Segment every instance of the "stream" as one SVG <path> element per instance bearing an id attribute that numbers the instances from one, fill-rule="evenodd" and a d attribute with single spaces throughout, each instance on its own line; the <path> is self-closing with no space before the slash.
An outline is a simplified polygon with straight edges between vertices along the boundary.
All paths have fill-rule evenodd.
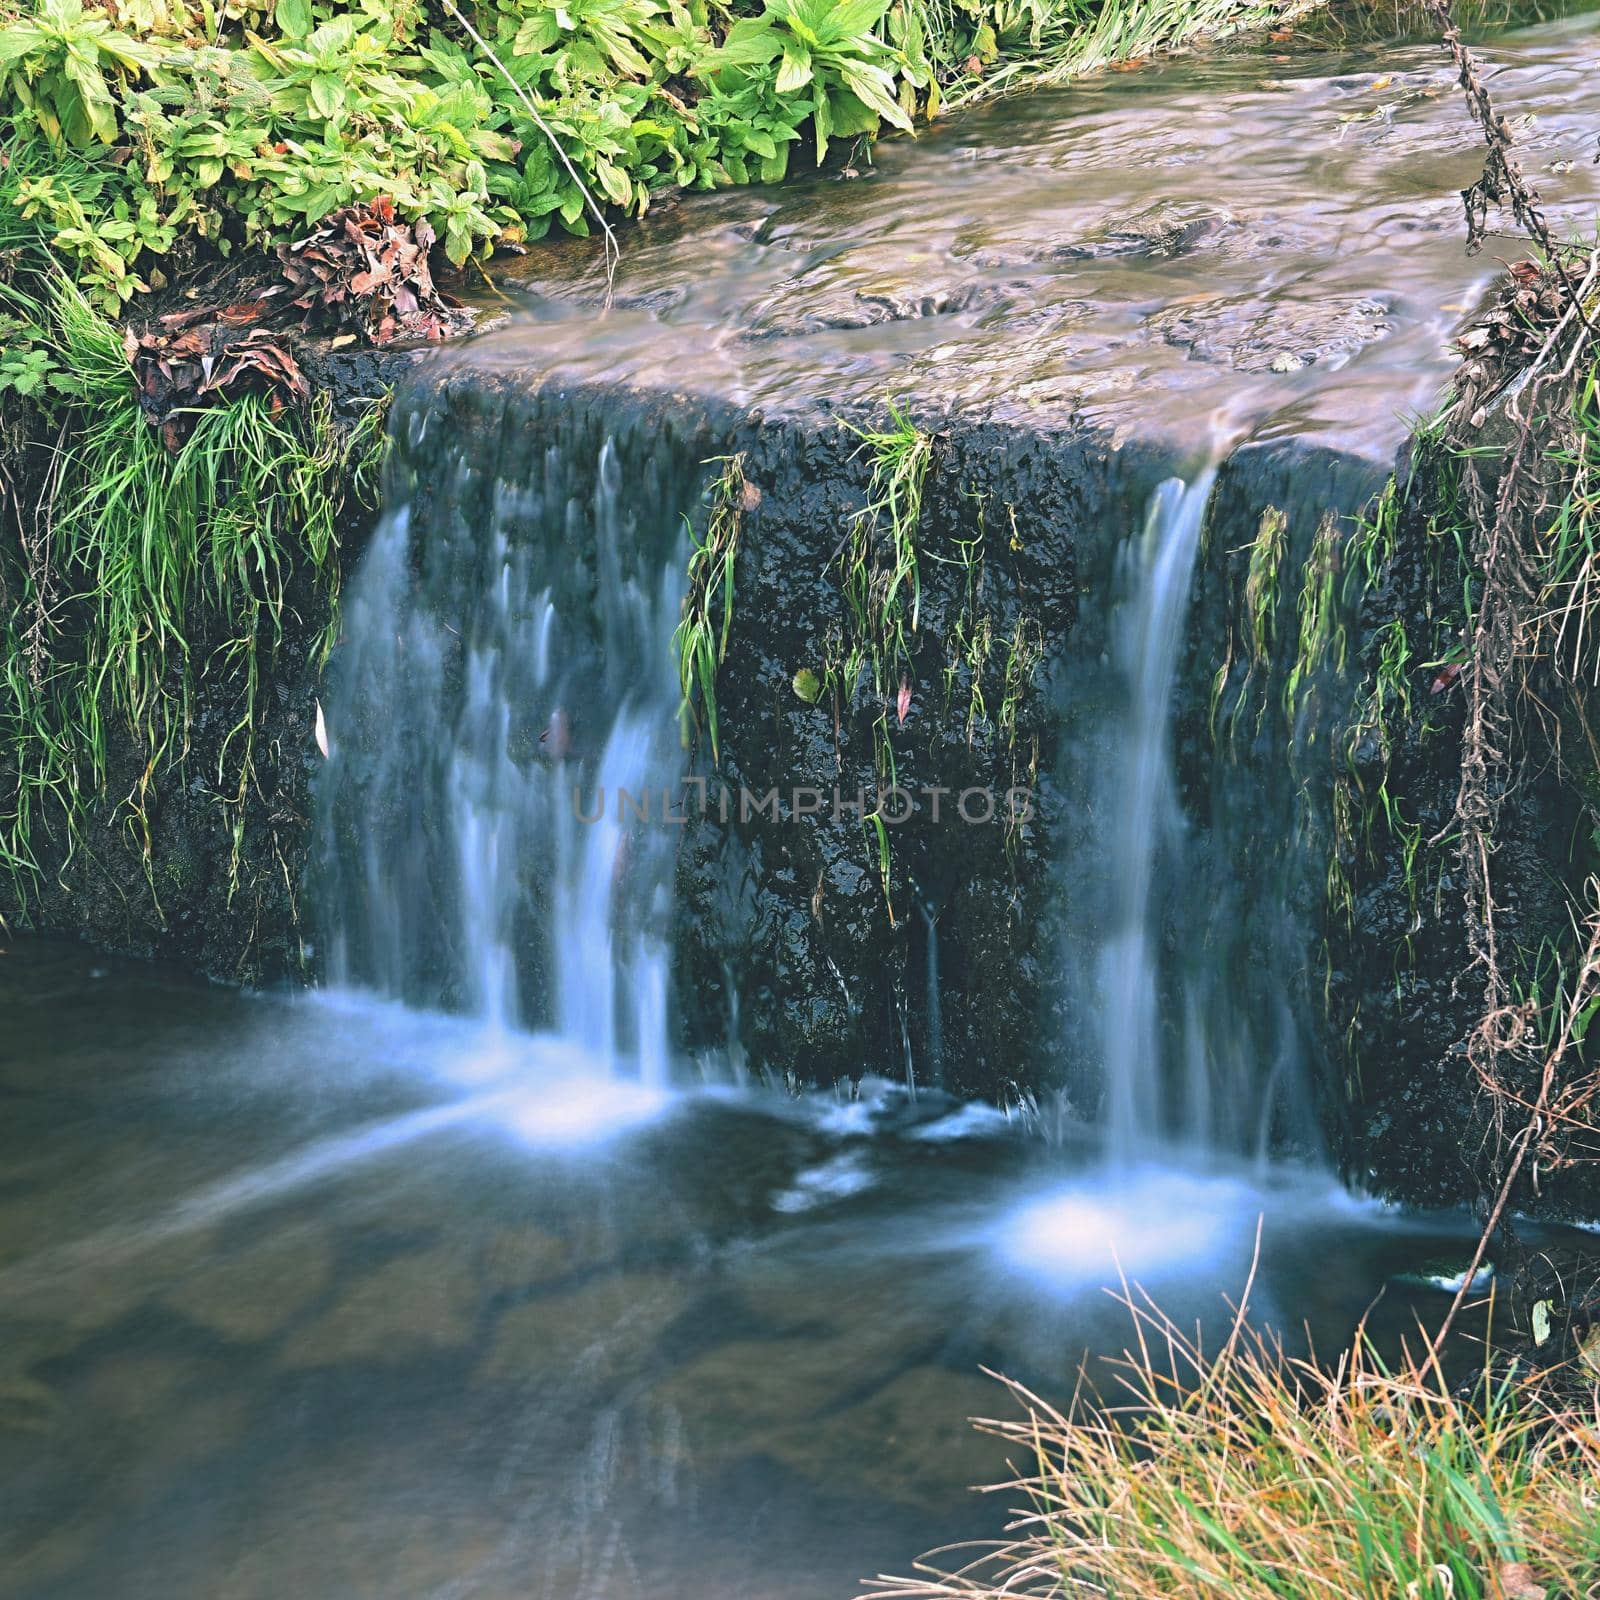
<path id="1" fill-rule="evenodd" d="M 133 963 L 100 963 L 69 945 L 18 943 L 0 965 L 4 1186 L 0 1220 L 0 1593 L 32 1597 L 623 1597 L 704 1595 L 752 1600 L 826 1600 L 951 1539 L 994 1536 L 1002 1507 L 969 1489 L 1005 1476 L 1005 1456 L 966 1420 L 1013 1412 L 982 1366 L 1062 1394 L 1086 1351 L 1119 1352 L 1128 1318 L 1108 1295 L 1120 1268 L 1177 1317 L 1226 1325 L 1221 1295 L 1243 1290 L 1262 1218 L 1256 1312 L 1334 1348 L 1383 1289 L 1370 1326 L 1387 1346 L 1448 1298 L 1424 1279 L 1470 1247 L 1466 1219 L 1401 1216 L 1302 1169 L 1133 1166 L 1108 1176 L 1093 1148 L 1048 1142 L 1021 1117 L 871 1082 L 857 1096 L 785 1096 L 726 1084 L 665 1090 L 598 1079 L 568 1045 L 369 1000 L 248 998 Z"/>
<path id="2" fill-rule="evenodd" d="M 377 530 L 347 578 L 303 892 L 319 990 L 256 995 L 37 937 L 9 943 L 0 978 L 0 1595 L 18 1600 L 837 1600 L 937 1546 L 998 1535 L 1016 1497 L 971 1492 L 1011 1476 L 1004 1451 L 968 1420 L 1013 1413 L 995 1372 L 1064 1398 L 1083 1364 L 1103 1383 L 1131 1333 L 1121 1283 L 1219 1339 L 1239 1295 L 1297 1351 L 1339 1349 L 1361 1320 L 1387 1352 L 1443 1312 L 1476 1235 L 1465 1214 L 1402 1212 L 1339 1182 L 1322 1133 L 1291 892 L 1220 824 L 1196 815 L 1173 733 L 1194 667 L 1190 612 L 1215 500 L 1237 449 L 1290 439 L 1345 453 L 1363 487 L 1450 370 L 1448 344 L 1492 274 L 1462 257 L 1458 192 L 1480 160 L 1435 49 L 1281 57 L 1254 51 L 1172 62 L 981 110 L 879 150 L 872 168 L 667 206 L 628 235 L 611 312 L 584 248 L 535 249 L 513 275 L 504 325 L 442 355 L 392 412 L 397 449 Z M 1045 695 L 1062 746 L 1047 776 L 1067 799 L 1035 840 L 1033 893 L 1066 909 L 1028 959 L 1055 1007 L 1010 1081 L 1053 1082 L 1057 1055 L 1090 1061 L 1101 1092 L 963 1094 L 957 995 L 991 983 L 924 881 L 910 905 L 894 1072 L 868 1075 L 768 972 L 676 968 L 686 872 L 672 825 L 625 812 L 621 796 L 677 796 L 684 768 L 671 650 L 708 446 L 659 414 L 690 394 L 763 414 L 904 393 L 1025 428 L 1160 438 L 1169 454 L 1089 507 Z M 1489 51 L 1557 226 L 1590 220 L 1597 22 L 1581 15 L 1509 34 Z M 737 927 L 750 971 L 772 937 L 757 891 L 799 875 L 778 846 L 754 845 L 691 913 Z M 1239 981 L 1212 874 L 1254 884 L 1248 917 L 1276 954 Z M 770 1071 L 745 1048 L 762 1007 L 796 1018 L 807 1070 Z M 859 868 L 837 898 L 883 916 L 878 884 Z M 482 412 L 481 429 L 444 432 L 443 392 Z M 538 397 L 536 421 L 501 405 L 494 382 Z M 814 968 L 859 1008 L 858 977 Z"/>

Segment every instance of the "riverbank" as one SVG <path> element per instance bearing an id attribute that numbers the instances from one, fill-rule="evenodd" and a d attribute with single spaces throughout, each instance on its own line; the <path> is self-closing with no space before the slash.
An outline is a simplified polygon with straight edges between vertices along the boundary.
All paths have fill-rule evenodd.
<path id="1" fill-rule="evenodd" d="M 1220 1348 L 1209 1351 L 1138 1292 L 1127 1293 L 1131 1350 L 1097 1388 L 1086 1381 L 1061 1411 L 1015 1384 L 1010 1397 L 1027 1419 L 981 1424 L 1017 1450 L 1021 1477 L 997 1491 L 1020 1503 L 1006 1537 L 988 1548 L 937 1552 L 916 1578 L 882 1580 L 868 1592 L 877 1600 L 997 1600 L 1004 1595 L 1056 1600 L 1087 1587 L 1108 1595 L 1267 1600 L 1318 1593 L 1350 1600 L 1393 1594 L 1442 1594 L 1473 1600 L 1533 1600 L 1589 1594 L 1600 1575 L 1593 1384 L 1600 1371 L 1600 1333 L 1586 1357 L 1564 1339 L 1558 1355 L 1572 1375 L 1537 1373 L 1537 1354 L 1488 1379 L 1452 1386 L 1435 1358 L 1381 1359 L 1359 1331 L 1349 1351 L 1321 1351 L 1325 1365 L 1288 1358 L 1281 1344 L 1238 1321 Z"/>

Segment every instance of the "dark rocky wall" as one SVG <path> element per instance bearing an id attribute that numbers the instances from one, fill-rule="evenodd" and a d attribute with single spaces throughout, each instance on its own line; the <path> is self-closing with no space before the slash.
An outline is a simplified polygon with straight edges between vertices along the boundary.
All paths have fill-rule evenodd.
<path id="1" fill-rule="evenodd" d="M 1374 681 L 1384 628 L 1403 623 L 1413 653 L 1404 673 L 1410 704 L 1390 705 L 1382 735 L 1364 719 L 1354 736 L 1336 726 L 1334 750 L 1357 814 L 1342 838 L 1323 834 L 1323 849 L 1336 857 L 1351 886 L 1351 914 L 1328 918 L 1327 1009 L 1331 1043 L 1349 1062 L 1352 1114 L 1346 1151 L 1351 1174 L 1417 1205 L 1479 1198 L 1484 1182 L 1484 1153 L 1494 1145 L 1487 1097 L 1480 1092 L 1463 1045 L 1483 1013 L 1482 976 L 1472 969 L 1462 871 L 1454 843 L 1466 702 L 1462 683 L 1440 674 L 1439 660 L 1460 637 L 1463 574 L 1454 532 L 1438 514 L 1448 461 L 1425 453 L 1400 465 L 1401 494 L 1391 557 L 1370 589 L 1351 584 L 1349 681 L 1356 688 Z M 1492 866 L 1498 943 L 1512 980 L 1530 978 L 1541 950 L 1570 945 L 1569 903 L 1583 876 L 1580 797 L 1563 777 L 1539 719 L 1525 715 L 1520 726 L 1522 775 L 1504 796 Z M 1600 1184 L 1591 1165 L 1582 1164 L 1535 1191 L 1529 1183 L 1519 1198 L 1529 1208 L 1592 1217 L 1600 1203 Z M 1394 806 L 1399 827 L 1390 825 L 1383 796 Z M 1402 829 L 1414 829 L 1415 851 L 1408 850 Z M 1549 706 L 1562 700 L 1547 687 L 1541 696 Z M 1581 750 L 1582 732 L 1566 729 Z"/>
<path id="2" fill-rule="evenodd" d="M 1100 434 L 1036 435 L 961 419 L 921 419 L 935 434 L 919 536 L 922 601 L 905 724 L 889 711 L 897 781 L 918 803 L 910 820 L 888 829 L 892 865 L 887 903 L 874 839 L 848 801 L 876 795 L 870 693 L 859 696 L 853 715 L 824 698 L 808 705 L 791 688 L 797 670 L 822 672 L 828 632 L 843 626 L 843 603 L 829 558 L 865 501 L 869 468 L 839 424 L 787 423 L 740 429 L 732 439 L 762 496 L 743 533 L 733 636 L 717 689 L 724 731 L 721 779 L 735 792 L 814 788 L 827 796 L 827 814 L 801 822 L 710 818 L 691 827 L 682 859 L 678 947 L 683 1010 L 710 1039 L 732 1009 L 729 974 L 738 974 L 740 1044 L 765 1070 L 804 1081 L 865 1072 L 939 1079 L 952 1091 L 996 1097 L 1060 1082 L 1054 1041 L 1067 1026 L 1057 980 L 1062 925 L 1052 866 L 1069 801 L 1058 783 L 1061 680 L 1080 607 L 1079 562 L 1094 570 L 1172 461 L 1160 446 L 1113 449 Z M 971 672 L 959 665 L 947 689 L 945 675 L 961 618 L 987 620 L 995 641 L 983 683 L 989 715 L 968 738 Z M 1021 622 L 1042 649 L 1013 729 L 997 727 L 1006 644 Z M 981 575 L 970 603 L 956 545 L 982 532 Z M 993 821 L 965 821 L 959 797 L 971 789 L 996 799 Z M 1028 790 L 1033 817 L 1012 831 L 1004 824 L 1012 788 Z M 988 800 L 970 796 L 966 816 L 983 817 Z"/>

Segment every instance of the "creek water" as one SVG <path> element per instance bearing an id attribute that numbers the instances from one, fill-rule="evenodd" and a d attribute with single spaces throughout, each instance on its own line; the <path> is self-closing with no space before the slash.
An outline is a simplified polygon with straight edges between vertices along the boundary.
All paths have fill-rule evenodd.
<path id="1" fill-rule="evenodd" d="M 858 1097 L 790 1097 L 724 1086 L 666 1092 L 598 1077 L 557 1042 L 372 1000 L 255 998 L 40 941 L 20 941 L 0 963 L 3 1190 L 0 1214 L 0 1594 L 43 1597 L 597 1597 L 828 1600 L 940 1543 L 995 1534 L 1003 1507 L 968 1488 L 1003 1476 L 1006 1460 L 965 1419 L 1009 1412 L 985 1365 L 1060 1394 L 1085 1351 L 1122 1349 L 1127 1320 L 1106 1294 L 1120 1264 L 1180 1318 L 1222 1316 L 1221 1293 L 1242 1288 L 1264 1216 L 1257 1312 L 1332 1347 L 1386 1286 L 1372 1322 L 1387 1342 L 1445 1296 L 1417 1281 L 1468 1243 L 1464 1220 L 1405 1217 L 1348 1196 L 1324 1176 L 1249 1168 L 1098 1170 L 1095 1152 L 1055 1146 L 997 1111 L 868 1083 Z"/>
<path id="2" fill-rule="evenodd" d="M 1061 983 L 1087 994 L 1108 1089 L 1099 1123 L 1050 1138 L 1039 1111 L 959 1102 L 937 1091 L 939 946 L 927 921 L 930 1039 L 919 1089 L 879 1082 L 802 1095 L 750 1081 L 734 1052 L 676 1060 L 668 994 L 673 835 L 619 823 L 617 793 L 660 792 L 679 762 L 670 657 L 699 462 L 673 434 L 623 440 L 603 411 L 551 404 L 549 427 L 484 454 L 440 440 L 433 482 L 391 482 L 388 510 L 352 582 L 331 677 L 313 902 L 332 987 L 316 997 L 248 996 L 40 940 L 14 942 L 0 968 L 0 1594 L 47 1600 L 93 1596 L 828 1600 L 938 1544 L 996 1534 L 1006 1507 L 969 1489 L 1008 1476 L 1003 1454 L 966 1421 L 1008 1407 L 987 1366 L 1051 1394 L 1123 1347 L 1129 1324 L 1108 1290 L 1126 1273 L 1181 1321 L 1223 1322 L 1260 1249 L 1252 1307 L 1291 1339 L 1336 1347 L 1363 1315 L 1385 1345 L 1436 1313 L 1472 1233 L 1465 1218 L 1404 1215 L 1347 1192 L 1316 1165 L 1268 1158 L 1297 1063 L 1239 1057 L 1248 1028 L 1201 951 L 1171 968 L 1170 887 L 1186 870 L 1170 715 L 1211 473 L 1166 482 L 1105 539 L 1120 554 L 1097 655 L 1067 666 L 1097 685 L 1083 743 L 1115 750 L 1094 812 L 1102 932 L 1061 954 Z M 1255 428 L 1393 437 L 1444 367 L 1441 340 L 1475 290 L 1452 216 L 1472 156 L 1434 57 L 1412 51 L 1376 71 L 1377 57 L 1243 58 L 1159 67 L 957 121 L 851 183 L 710 198 L 633 237 L 614 315 L 596 328 L 572 257 L 539 256 L 512 324 L 452 358 L 467 365 L 537 364 L 554 393 L 580 376 L 710 388 L 751 404 L 795 386 L 869 392 L 884 374 L 966 401 L 1187 429 L 1202 457 Z M 1508 37 L 1495 57 L 1541 114 L 1529 144 L 1556 165 L 1576 146 L 1594 27 L 1580 18 Z M 573 814 L 571 791 L 608 797 L 603 822 Z M 396 427 L 415 436 L 438 413 L 401 403 Z M 1591 195 L 1579 173 L 1556 199 L 1575 208 Z"/>

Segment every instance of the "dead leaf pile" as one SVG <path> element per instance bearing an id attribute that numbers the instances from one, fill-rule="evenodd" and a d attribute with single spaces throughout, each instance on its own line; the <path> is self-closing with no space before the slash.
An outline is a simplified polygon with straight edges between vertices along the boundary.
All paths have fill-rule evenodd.
<path id="1" fill-rule="evenodd" d="M 195 411 L 252 393 L 264 396 L 275 410 L 304 403 L 312 391 L 298 355 L 302 346 L 332 334 L 331 348 L 360 343 L 382 346 L 400 339 L 436 341 L 466 330 L 472 314 L 434 284 L 428 255 L 436 239 L 426 222 L 411 224 L 397 220 L 392 201 L 384 198 L 335 211 L 307 238 L 279 247 L 245 288 L 235 277 L 232 304 L 188 307 L 124 329 L 124 341 L 144 416 L 175 452 L 192 431 Z"/>
<path id="2" fill-rule="evenodd" d="M 392 200 L 384 196 L 370 203 L 351 206 L 334 213 L 309 237 L 277 248 L 282 273 L 290 288 L 290 304 L 303 313 L 306 325 L 322 330 L 334 327 L 353 332 L 368 343 L 382 346 L 402 337 L 438 341 L 464 329 L 469 317 L 458 301 L 440 291 L 433 281 L 428 256 L 437 236 L 425 220 L 410 224 L 397 220 Z"/>
<path id="3" fill-rule="evenodd" d="M 124 329 L 124 347 L 134 372 L 140 406 L 151 425 L 157 427 L 168 450 L 176 451 L 192 430 L 195 410 L 255 393 L 266 396 L 275 409 L 310 398 L 310 384 L 280 334 L 258 324 L 271 308 L 270 301 L 255 300 L 216 310 L 209 308 L 169 314 L 137 331 L 132 325 Z"/>
<path id="4" fill-rule="evenodd" d="M 1489 307 L 1482 320 L 1458 337 L 1455 344 L 1471 362 L 1481 362 L 1487 372 L 1522 365 L 1537 354 L 1571 302 L 1570 290 L 1563 278 L 1529 260 L 1511 265 L 1508 283 Z"/>

